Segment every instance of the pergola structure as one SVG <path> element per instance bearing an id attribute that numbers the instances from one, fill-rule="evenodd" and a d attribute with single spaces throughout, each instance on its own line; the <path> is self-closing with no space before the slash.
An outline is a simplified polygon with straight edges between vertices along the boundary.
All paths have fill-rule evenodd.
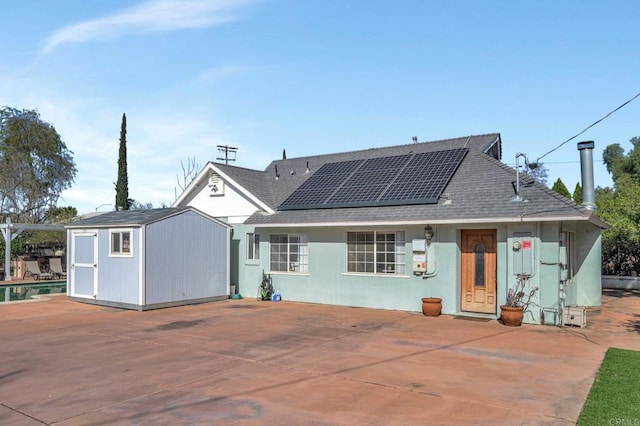
<path id="1" fill-rule="evenodd" d="M 26 224 L 12 223 L 10 218 L 6 217 L 6 223 L 0 225 L 0 229 L 5 240 L 5 267 L 4 265 L 5 275 L 4 281 L 11 281 L 11 241 L 22 233 L 27 230 L 44 231 L 65 231 L 64 226 L 58 225 L 34 224 Z"/>

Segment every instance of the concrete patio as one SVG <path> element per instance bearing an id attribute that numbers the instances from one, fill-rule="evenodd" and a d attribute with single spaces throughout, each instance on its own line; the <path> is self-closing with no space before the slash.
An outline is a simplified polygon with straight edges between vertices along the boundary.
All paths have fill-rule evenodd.
<path id="1" fill-rule="evenodd" d="M 0 304 L 0 425 L 98 425 L 321 424 L 568 424 L 575 423 L 606 349 L 610 346 L 640 350 L 640 291 L 629 291 L 605 291 L 602 307 L 588 312 L 588 328 L 540 326 L 506 327 L 495 321 L 484 322 L 445 316 L 430 318 L 413 313 L 283 302 L 259 302 L 249 298 L 143 312 L 129 311 L 71 302 L 64 295 L 33 302 Z"/>

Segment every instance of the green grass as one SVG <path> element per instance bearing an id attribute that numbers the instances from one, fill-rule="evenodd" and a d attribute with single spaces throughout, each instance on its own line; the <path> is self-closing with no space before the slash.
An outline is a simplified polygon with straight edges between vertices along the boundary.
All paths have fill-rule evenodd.
<path id="1" fill-rule="evenodd" d="M 578 425 L 605 425 L 640 426 L 640 352 L 614 348 L 610 348 L 604 358 L 578 420 Z"/>

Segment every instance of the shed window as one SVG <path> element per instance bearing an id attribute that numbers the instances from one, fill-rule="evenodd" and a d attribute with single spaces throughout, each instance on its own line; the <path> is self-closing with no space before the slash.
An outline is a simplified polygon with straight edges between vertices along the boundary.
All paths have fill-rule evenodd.
<path id="1" fill-rule="evenodd" d="M 110 256 L 132 256 L 131 237 L 131 230 L 127 230 L 125 231 L 110 231 Z"/>

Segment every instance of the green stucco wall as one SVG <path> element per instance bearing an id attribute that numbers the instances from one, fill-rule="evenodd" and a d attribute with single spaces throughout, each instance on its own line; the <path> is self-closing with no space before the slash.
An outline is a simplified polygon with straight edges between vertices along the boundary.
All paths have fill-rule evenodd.
<path id="1" fill-rule="evenodd" d="M 516 283 L 513 243 L 516 233 L 530 233 L 532 240 L 532 274 L 527 287 L 539 287 L 529 314 L 525 318 L 526 322 L 541 323 L 541 312 L 545 310 L 545 323 L 553 322 L 553 310 L 558 311 L 560 270 L 559 255 L 560 233 L 565 227 L 561 222 L 543 222 L 539 223 L 433 225 L 435 235 L 428 251 L 428 278 L 412 274 L 412 239 L 424 239 L 424 226 L 327 227 L 255 229 L 260 236 L 260 261 L 247 261 L 246 234 L 255 230 L 251 226 L 235 225 L 232 241 L 232 281 L 244 297 L 256 297 L 262 271 L 269 272 L 269 235 L 276 233 L 306 234 L 308 238 L 309 273 L 271 273 L 274 287 L 281 295 L 283 300 L 411 311 L 421 311 L 421 298 L 429 296 L 443 298 L 443 314 L 461 314 L 460 269 L 460 230 L 465 229 L 497 229 L 497 303 L 495 317 L 499 316 L 499 305 L 505 304 L 507 288 Z M 346 245 L 347 231 L 405 231 L 405 251 L 407 270 L 406 275 L 377 274 L 346 274 Z M 600 229 L 587 222 L 575 226 L 578 268 L 573 287 L 567 289 L 567 298 L 581 305 L 600 305 Z"/>
<path id="2" fill-rule="evenodd" d="M 579 238 L 583 243 L 577 246 L 577 254 L 579 267 L 576 278 L 577 278 L 578 286 L 576 297 L 576 304 L 580 306 L 601 306 L 602 281 L 601 268 L 602 263 L 601 242 L 601 235 L 600 230 L 587 224 L 579 224 L 576 228 L 576 238 Z"/>

